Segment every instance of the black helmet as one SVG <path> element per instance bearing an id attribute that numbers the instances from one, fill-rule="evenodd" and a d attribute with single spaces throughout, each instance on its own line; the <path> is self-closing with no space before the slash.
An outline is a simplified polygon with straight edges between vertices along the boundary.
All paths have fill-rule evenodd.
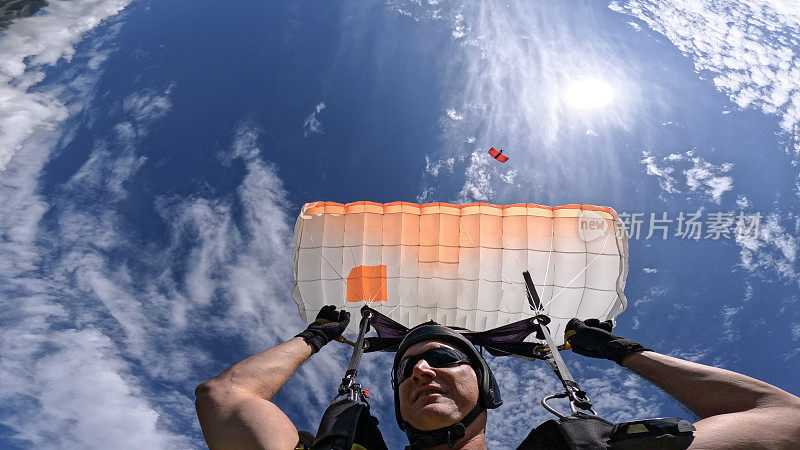
<path id="1" fill-rule="evenodd" d="M 399 384 L 396 373 L 397 368 L 403 355 L 409 347 L 420 342 L 435 340 L 451 344 L 467 354 L 477 375 L 479 391 L 479 401 L 477 406 L 481 409 L 493 409 L 499 407 L 502 403 L 498 385 L 487 363 L 472 343 L 461 334 L 445 326 L 430 322 L 418 326 L 409 331 L 398 347 L 394 360 L 392 371 L 392 387 L 394 391 L 394 402 L 396 417 L 399 426 L 403 430 L 410 426 L 402 419 L 399 402 Z"/>

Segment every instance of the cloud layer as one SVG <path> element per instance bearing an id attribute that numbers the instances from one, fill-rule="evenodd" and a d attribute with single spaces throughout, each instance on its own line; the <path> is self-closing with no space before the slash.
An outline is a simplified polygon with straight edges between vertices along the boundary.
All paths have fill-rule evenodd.
<path id="1" fill-rule="evenodd" d="M 651 29 L 665 36 L 682 52 L 693 59 L 696 70 L 703 76 L 710 74 L 716 87 L 729 96 L 732 102 L 740 108 L 755 108 L 780 118 L 780 127 L 788 139 L 795 161 L 800 158 L 800 6 L 797 2 L 784 2 L 769 0 L 722 2 L 676 2 L 656 0 L 613 1 L 609 7 L 615 11 L 636 17 Z"/>
<path id="2" fill-rule="evenodd" d="M 84 34 L 118 12 L 129 2 L 76 0 L 71 2 L 52 2 L 47 14 L 16 22 L 0 41 L 3 109 L 0 113 L 0 164 L 3 170 L 0 194 L 0 295 L 3 299 L 0 374 L 4 379 L 2 420 L 7 438 L 26 448 L 111 448 L 123 441 L 130 448 L 186 448 L 202 445 L 193 408 L 192 390 L 195 385 L 235 362 L 234 358 L 217 361 L 211 350 L 225 342 L 245 356 L 295 333 L 302 326 L 292 303 L 286 301 L 291 273 L 291 228 L 282 184 L 273 167 L 261 160 L 257 128 L 243 123 L 223 161 L 241 160 L 247 171 L 233 198 L 161 196 L 152 206 L 169 232 L 165 246 L 138 241 L 120 208 L 135 188 L 134 177 L 148 161 L 138 147 L 154 126 L 171 113 L 174 84 L 133 92 L 104 111 L 93 110 L 94 90 L 113 47 L 119 24 L 110 24 L 79 53 L 74 48 Z M 88 157 L 51 198 L 41 193 L 40 174 L 54 151 L 68 148 L 84 112 L 121 115 L 107 130 L 95 129 Z M 304 403 L 325 403 L 330 391 L 323 385 L 302 385 L 286 389 Z M 338 353 L 319 356 L 302 371 L 330 371 L 341 365 Z M 73 69 L 43 83 L 43 66 L 69 60 Z"/>
<path id="3" fill-rule="evenodd" d="M 52 2 L 42 10 L 47 13 L 16 21 L 7 28 L 0 40 L 0 125 L 0 171 L 4 170 L 13 156 L 34 133 L 46 130 L 52 130 L 67 118 L 68 110 L 56 93 L 36 89 L 35 86 L 43 80 L 45 66 L 53 66 L 63 60 L 70 61 L 76 53 L 75 47 L 85 34 L 107 19 L 116 15 L 128 5 L 131 0 L 74 0 Z M 91 64 L 98 64 L 103 57 L 99 54 Z"/>
<path id="4" fill-rule="evenodd" d="M 0 332 L 0 351 L 4 356 L 0 365 L 0 374 L 4 380 L 3 401 L 7 406 L 1 420 L 13 433 L 13 440 L 24 446 L 44 448 L 80 448 L 113 447 L 123 440 L 138 448 L 160 448 L 190 446 L 190 439 L 167 429 L 159 408 L 155 408 L 144 385 L 132 377 L 129 354 L 118 349 L 122 341 L 141 354 L 142 334 L 134 322 L 142 313 L 129 290 L 109 282 L 110 278 L 127 276 L 125 269 L 110 263 L 102 252 L 115 240 L 115 217 L 107 212 L 92 210 L 78 213 L 73 205 L 62 204 L 63 228 L 52 234 L 42 223 L 45 212 L 54 208 L 39 192 L 40 173 L 52 151 L 71 139 L 72 127 L 34 126 L 35 132 L 21 139 L 26 145 L 4 154 L 7 162 L 0 187 L 0 294 L 4 301 L 2 320 L 6 324 Z M 108 34 L 94 42 L 87 53 L 70 54 L 81 73 L 66 76 L 47 85 L 51 101 L 42 107 L 78 114 L 90 107 L 94 85 L 102 74 L 102 61 L 109 51 L 108 44 L 116 28 L 112 26 Z M 121 141 L 121 157 L 112 159 L 107 151 L 109 142 L 98 142 L 91 158 L 73 179 L 71 184 L 111 193 L 110 203 L 124 197 L 121 184 L 142 162 L 129 153 L 130 146 Z M 103 179 L 90 171 L 91 167 L 112 172 Z M 60 251 L 76 241 L 85 243 L 83 249 L 76 247 Z M 108 300 L 108 307 L 100 307 L 101 298 Z M 74 2 L 80 7 L 92 2 Z M 54 17 L 62 17 L 60 9 Z"/>
<path id="5" fill-rule="evenodd" d="M 682 154 L 675 153 L 658 159 L 647 151 L 643 151 L 643 159 L 639 162 L 645 166 L 646 174 L 657 178 L 662 192 L 662 196 L 684 193 L 692 194 L 717 204 L 721 204 L 724 193 L 733 190 L 733 178 L 727 174 L 734 167 L 733 163 L 723 163 L 719 165 L 711 164 L 696 154 L 693 149 Z M 684 178 L 682 183 L 675 178 L 676 172 L 681 167 L 686 167 L 680 171 Z"/>
<path id="6" fill-rule="evenodd" d="M 169 113 L 169 87 L 163 92 L 142 91 L 123 100 L 128 118 L 110 129 L 109 136 L 98 140 L 90 156 L 63 188 L 68 195 L 47 206 L 31 192 L 29 177 L 14 178 L 3 194 L 16 187 L 28 187 L 29 202 L 40 206 L 29 214 L 33 232 L 15 234 L 1 249 L 11 263 L 5 272 L 2 297 L 15 299 L 4 308 L 5 327 L 0 335 L 4 357 L 0 370 L 6 381 L 3 400 L 18 407 L 2 421 L 15 431 L 15 438 L 37 447 L 108 448 L 123 440 L 134 448 L 184 448 L 199 445 L 198 434 L 184 435 L 186 429 L 197 429 L 191 394 L 198 372 L 210 377 L 236 360 L 219 361 L 209 351 L 226 344 L 234 348 L 243 340 L 245 356 L 296 333 L 302 326 L 287 291 L 291 273 L 291 234 L 282 185 L 273 168 L 261 161 L 256 128 L 240 127 L 226 161 L 243 160 L 247 172 L 233 199 L 162 197 L 154 205 L 171 234 L 165 248 L 131 241 L 130 228 L 118 208 L 126 198 L 132 177 L 147 161 L 137 154 L 137 146 L 153 119 Z M 289 389 L 300 402 L 322 404 L 329 394 L 324 385 L 303 384 Z M 303 371 L 333 370 L 341 363 L 335 354 L 315 358 Z M 56 221 L 37 226 L 37 216 L 48 206 Z M 242 220 L 234 220 L 234 204 L 242 210 Z M 14 164 L 7 173 L 23 175 Z"/>

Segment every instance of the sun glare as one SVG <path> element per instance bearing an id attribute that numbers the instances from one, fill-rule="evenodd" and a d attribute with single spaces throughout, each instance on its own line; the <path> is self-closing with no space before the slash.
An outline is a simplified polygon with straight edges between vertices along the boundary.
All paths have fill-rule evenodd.
<path id="1" fill-rule="evenodd" d="M 594 78 L 587 78 L 575 82 L 569 85 L 565 93 L 566 102 L 573 107 L 580 109 L 594 109 L 602 107 L 606 105 L 612 101 L 614 97 L 614 89 L 610 84 L 600 79 Z"/>

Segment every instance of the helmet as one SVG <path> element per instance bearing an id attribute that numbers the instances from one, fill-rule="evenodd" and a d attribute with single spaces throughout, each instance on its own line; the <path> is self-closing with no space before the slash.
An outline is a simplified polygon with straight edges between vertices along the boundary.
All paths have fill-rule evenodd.
<path id="1" fill-rule="evenodd" d="M 409 331 L 398 347 L 394 360 L 392 371 L 392 386 L 394 393 L 394 403 L 397 422 L 402 430 L 406 430 L 407 423 L 402 419 L 399 402 L 399 382 L 396 375 L 396 371 L 403 355 L 409 347 L 417 343 L 433 340 L 441 341 L 452 345 L 465 352 L 469 358 L 477 376 L 479 391 L 479 400 L 478 405 L 485 409 L 493 409 L 499 407 L 502 403 L 499 387 L 489 367 L 481 355 L 469 340 L 461 334 L 445 326 L 429 322 L 417 326 Z"/>

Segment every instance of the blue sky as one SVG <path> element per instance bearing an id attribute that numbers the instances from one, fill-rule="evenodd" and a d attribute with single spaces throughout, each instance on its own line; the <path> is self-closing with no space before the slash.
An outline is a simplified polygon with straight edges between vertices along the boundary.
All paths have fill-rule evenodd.
<path id="1" fill-rule="evenodd" d="M 291 296 L 294 221 L 303 203 L 316 200 L 353 201 L 589 203 L 612 206 L 620 213 L 667 214 L 673 221 L 681 212 L 761 214 L 757 234 L 723 239 L 680 239 L 671 227 L 669 239 L 630 239 L 629 307 L 618 319 L 618 332 L 662 352 L 747 373 L 798 395 L 800 324 L 797 257 L 800 142 L 800 9 L 778 1 L 696 3 L 652 1 L 505 3 L 501 2 L 387 1 L 378 4 L 244 1 L 229 9 L 212 2 L 160 2 L 120 0 L 55 1 L 36 16 L 13 23 L 0 38 L 0 296 L 2 302 L 0 444 L 5 448 L 114 448 L 122 441 L 135 448 L 191 448 L 204 446 L 192 405 L 194 386 L 249 355 L 291 337 L 304 327 Z M 503 389 L 505 405 L 489 415 L 491 447 L 515 446 L 545 415 L 538 398 L 557 389 L 556 380 L 543 365 L 498 358 L 490 360 Z M 615 420 L 688 414 L 653 387 L 611 363 L 566 355 L 574 373 L 605 416 Z M 314 431 L 347 363 L 346 347 L 330 345 L 308 362 L 274 400 L 303 429 Z M 367 355 L 360 375 L 392 449 L 405 441 L 394 422 L 388 378 L 389 355 Z M 583 110 L 567 103 L 563 94 L 572 82 L 591 77 L 613 86 L 615 99 L 602 108 Z M 512 160 L 500 166 L 485 154 L 488 146 L 503 147 Z"/>

